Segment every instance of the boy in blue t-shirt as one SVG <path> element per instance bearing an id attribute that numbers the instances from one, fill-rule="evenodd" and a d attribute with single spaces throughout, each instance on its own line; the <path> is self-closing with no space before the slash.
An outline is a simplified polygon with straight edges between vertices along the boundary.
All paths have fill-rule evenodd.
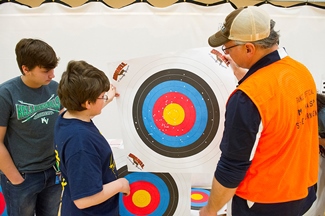
<path id="1" fill-rule="evenodd" d="M 65 187 L 62 200 L 61 216 L 71 215 L 75 216 L 82 215 L 92 215 L 119 216 L 119 193 L 121 192 L 127 195 L 130 193 L 129 182 L 124 178 L 118 178 L 118 176 L 112 151 L 107 141 L 95 125 L 91 119 L 95 116 L 100 114 L 103 107 L 113 100 L 118 95 L 113 85 L 111 85 L 105 73 L 89 64 L 84 61 L 69 61 L 67 69 L 62 75 L 58 90 L 58 94 L 62 105 L 67 109 L 59 117 L 55 125 L 54 138 L 55 145 L 60 159 L 60 168 L 62 175 L 62 183 Z"/>

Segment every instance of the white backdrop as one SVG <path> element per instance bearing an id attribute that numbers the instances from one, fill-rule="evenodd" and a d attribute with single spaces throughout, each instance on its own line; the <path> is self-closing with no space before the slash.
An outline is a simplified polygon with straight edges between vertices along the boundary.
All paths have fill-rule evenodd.
<path id="1" fill-rule="evenodd" d="M 30 8 L 12 3 L 4 3 L 0 5 L 0 83 L 10 78 L 20 75 L 15 59 L 14 49 L 17 42 L 24 37 L 39 38 L 49 43 L 54 48 L 61 60 L 56 70 L 55 80 L 59 80 L 62 72 L 64 71 L 68 61 L 73 60 L 85 60 L 106 72 L 111 76 L 112 71 L 107 71 L 107 63 L 112 62 L 176 51 L 208 46 L 207 38 L 218 30 L 222 24 L 227 14 L 233 10 L 232 6 L 228 3 L 210 7 L 205 7 L 187 3 L 179 3 L 166 8 L 155 8 L 145 3 L 138 3 L 119 9 L 112 9 L 99 2 L 92 2 L 76 8 L 69 8 L 57 3 L 46 3 L 37 8 Z M 284 46 L 289 54 L 306 65 L 312 73 L 317 83 L 318 90 L 322 88 L 322 76 L 325 72 L 325 62 L 323 56 L 325 45 L 323 38 L 325 34 L 325 11 L 311 6 L 302 6 L 291 8 L 283 8 L 275 7 L 269 4 L 265 4 L 260 7 L 267 11 L 276 22 L 276 29 L 281 31 L 280 45 Z M 121 133 L 119 129 L 119 121 L 114 113 L 119 111 L 113 102 L 104 112 L 100 120 L 95 118 L 99 127 L 105 127 L 104 135 L 110 138 L 121 138 Z"/>
<path id="2" fill-rule="evenodd" d="M 207 38 L 220 28 L 227 14 L 233 10 L 232 6 L 228 3 L 211 7 L 205 7 L 187 3 L 178 3 L 165 8 L 155 8 L 145 3 L 138 3 L 119 9 L 112 9 L 99 2 L 92 2 L 80 7 L 74 8 L 69 8 L 57 3 L 46 3 L 37 8 L 30 8 L 12 3 L 4 3 L 0 5 L 0 83 L 10 78 L 21 75 L 15 60 L 14 47 L 21 38 L 29 37 L 43 39 L 53 47 L 60 58 L 59 66 L 55 69 L 56 75 L 55 80 L 59 81 L 62 74 L 69 60 L 84 60 L 106 72 L 108 76 L 112 77 L 114 71 L 109 68 L 109 63 L 125 61 L 136 58 L 148 57 L 165 54 L 171 52 L 180 52 L 196 48 L 208 47 Z M 275 7 L 269 4 L 260 5 L 276 22 L 275 29 L 280 31 L 280 45 L 285 47 L 289 55 L 306 65 L 314 76 L 318 90 L 323 90 L 322 81 L 325 77 L 325 63 L 323 55 L 325 44 L 323 40 L 325 33 L 325 10 L 309 6 L 302 6 L 290 8 Z M 107 139 L 122 139 L 123 125 L 119 116 L 120 110 L 118 105 L 115 101 L 104 109 L 100 117 L 95 117 L 94 121 Z M 230 69 L 226 70 L 222 73 L 231 73 Z"/>

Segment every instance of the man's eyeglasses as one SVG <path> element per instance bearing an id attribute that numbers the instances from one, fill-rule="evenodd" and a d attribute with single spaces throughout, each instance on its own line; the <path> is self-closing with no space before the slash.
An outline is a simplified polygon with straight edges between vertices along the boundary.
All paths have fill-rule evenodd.
<path id="1" fill-rule="evenodd" d="M 222 50 L 226 55 L 227 53 L 226 54 L 227 51 L 228 50 L 235 47 L 241 45 L 245 45 L 243 44 L 236 44 L 234 45 L 229 47 L 225 47 L 223 44 L 222 49 Z"/>
<path id="2" fill-rule="evenodd" d="M 101 97 L 97 99 L 103 99 L 105 103 L 106 102 L 108 101 L 108 96 L 106 95 L 104 95 Z"/>

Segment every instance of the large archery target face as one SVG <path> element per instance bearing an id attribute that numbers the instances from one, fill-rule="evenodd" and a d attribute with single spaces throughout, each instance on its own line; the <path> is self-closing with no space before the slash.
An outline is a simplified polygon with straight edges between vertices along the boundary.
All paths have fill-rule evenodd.
<path id="1" fill-rule="evenodd" d="M 121 96 L 116 101 L 121 115 L 123 139 L 126 151 L 135 155 L 144 163 L 143 171 L 156 172 L 183 173 L 194 172 L 213 172 L 220 155 L 219 144 L 222 136 L 224 119 L 225 105 L 229 95 L 236 87 L 235 79 L 230 69 L 219 65 L 210 55 L 211 48 L 201 48 L 170 55 L 168 54 L 125 61 L 129 66 L 122 79 L 115 83 Z M 128 162 L 129 170 L 140 171 L 134 166 Z M 120 62 L 111 66 L 113 71 Z"/>
<path id="2" fill-rule="evenodd" d="M 133 215 L 146 215 L 150 216 L 161 215 L 169 216 L 174 214 L 178 206 L 179 195 L 178 190 L 176 183 L 171 175 L 167 173 L 159 173 L 137 172 L 132 172 L 128 173 L 126 166 L 121 168 L 118 172 L 120 177 L 122 176 L 128 180 L 130 185 L 130 194 L 127 196 L 120 196 L 120 214 L 124 216 Z"/>
<path id="3" fill-rule="evenodd" d="M 143 142 L 151 149 L 159 154 L 170 157 L 187 157 L 199 153 L 209 145 L 215 136 L 219 126 L 220 116 L 218 101 L 209 85 L 200 77 L 189 71 L 181 69 L 166 69 L 158 72 L 151 76 L 140 86 L 134 99 L 133 112 L 134 125 Z"/>

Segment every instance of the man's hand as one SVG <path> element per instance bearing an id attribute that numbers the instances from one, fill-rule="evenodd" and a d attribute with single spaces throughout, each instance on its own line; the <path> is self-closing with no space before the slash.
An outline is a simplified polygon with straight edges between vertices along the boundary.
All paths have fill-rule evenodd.
<path id="1" fill-rule="evenodd" d="M 208 206 L 205 206 L 201 208 L 199 214 L 201 216 L 216 216 L 217 214 L 217 212 L 210 212 L 207 207 Z"/>

